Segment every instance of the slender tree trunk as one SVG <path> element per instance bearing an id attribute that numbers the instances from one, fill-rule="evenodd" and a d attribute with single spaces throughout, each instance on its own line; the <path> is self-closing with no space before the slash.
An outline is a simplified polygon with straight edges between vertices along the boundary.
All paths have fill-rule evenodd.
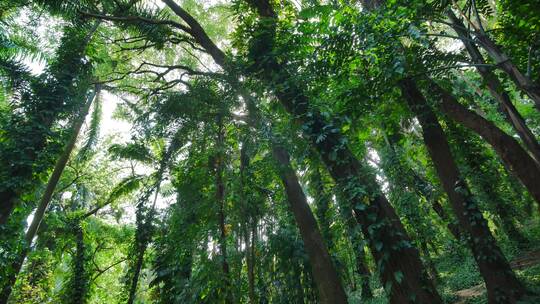
<path id="1" fill-rule="evenodd" d="M 316 165 L 312 170 L 310 183 L 314 193 L 314 199 L 317 210 L 316 214 L 320 224 L 323 238 L 329 245 L 329 249 L 333 248 L 334 244 L 330 229 L 330 223 L 327 215 L 330 205 L 331 198 L 325 187 L 322 174 L 317 160 L 312 160 L 311 163 Z M 369 283 L 371 273 L 367 267 L 365 259 L 365 251 L 359 233 L 355 233 L 354 230 L 356 225 L 349 208 L 343 211 L 345 212 L 349 211 L 349 216 L 344 215 L 344 220 L 349 224 L 348 228 L 351 242 L 355 248 L 356 270 L 361 279 L 361 295 L 364 300 L 373 298 L 373 295 Z"/>
<path id="2" fill-rule="evenodd" d="M 255 246 L 254 241 L 255 243 L 256 224 L 251 223 L 251 227 L 246 228 L 246 235 L 245 239 L 246 243 L 246 261 L 247 267 L 248 287 L 248 291 L 249 303 L 253 304 L 257 303 L 257 300 L 255 292 L 255 269 L 254 271 L 255 257 L 254 251 Z"/>
<path id="3" fill-rule="evenodd" d="M 38 230 L 47 208 L 49 205 L 55 189 L 68 162 L 71 154 L 76 144 L 80 131 L 94 99 L 99 97 L 100 87 L 96 85 L 96 88 L 92 95 L 86 103 L 74 124 L 72 128 L 73 132 L 70 139 L 56 163 L 55 167 L 48 182 L 43 195 L 40 201 L 32 222 L 27 231 L 25 237 L 26 243 L 30 245 Z"/>
<path id="4" fill-rule="evenodd" d="M 445 135 L 435 115 L 429 107 L 423 95 L 412 80 L 406 79 L 400 82 L 403 96 L 418 119 L 422 128 L 424 141 L 443 186 L 448 196 L 460 225 L 466 235 L 468 242 L 486 285 L 488 293 L 488 299 L 490 303 L 498 303 L 502 301 L 506 303 L 514 303 L 528 293 L 515 276 L 508 262 L 497 244 L 488 227 L 487 223 L 473 198 L 465 182 L 461 179 L 459 171 L 454 161 Z"/>
<path id="5" fill-rule="evenodd" d="M 526 124 L 524 119 L 512 103 L 508 93 L 495 74 L 487 67 L 481 65 L 486 63 L 482 55 L 476 45 L 472 42 L 472 38 L 462 22 L 450 9 L 447 14 L 453 26 L 452 27 L 461 39 L 465 46 L 471 58 L 473 63 L 478 64 L 476 68 L 483 80 L 493 98 L 499 102 L 500 108 L 506 119 L 513 127 L 529 151 L 536 162 L 540 165 L 540 145 L 532 132 Z"/>
<path id="6" fill-rule="evenodd" d="M 303 191 L 296 175 L 290 164 L 289 153 L 281 146 L 275 143 L 272 147 L 274 158 L 278 164 L 280 175 L 286 191 L 291 210 L 298 226 L 312 267 L 313 275 L 319 291 L 319 297 L 320 303 L 347 303 L 347 297 L 341 283 L 341 281 L 336 271 L 319 230 L 315 219 L 307 202 L 307 199 Z"/>
<path id="7" fill-rule="evenodd" d="M 337 272 L 333 264 L 322 236 L 297 177 L 290 163 L 290 155 L 283 147 L 276 143 L 271 139 L 273 157 L 280 167 L 279 173 L 284 187 L 286 191 L 291 210 L 295 219 L 304 243 L 305 249 L 308 254 L 314 278 L 318 290 L 320 303 L 347 303 L 347 298 Z M 248 114 L 248 123 L 253 126 L 259 128 L 265 124 L 264 119 L 259 112 L 252 98 L 247 94 L 243 94 L 245 100 L 247 104 Z"/>
<path id="8" fill-rule="evenodd" d="M 134 267 L 133 277 L 132 278 L 129 286 L 129 292 L 127 302 L 127 304 L 133 304 L 135 300 L 136 296 L 136 292 L 138 284 L 139 277 L 141 272 L 144 260 L 145 251 L 147 246 L 144 246 L 140 248 L 141 249 L 137 252 L 136 261 Z"/>
<path id="9" fill-rule="evenodd" d="M 248 182 L 248 176 L 246 176 L 246 171 L 249 166 L 250 158 L 248 151 L 249 140 L 243 140 L 241 149 L 240 150 L 240 190 L 242 203 L 244 207 L 244 214 L 245 220 L 243 224 L 244 228 L 245 252 L 248 282 L 248 293 L 249 303 L 253 304 L 257 303 L 255 291 L 255 278 L 254 263 L 255 259 L 254 252 L 254 244 L 256 236 L 255 237 L 257 223 L 256 216 L 249 207 L 250 202 L 247 201 L 245 193 L 246 193 L 246 182 Z"/>
<path id="10" fill-rule="evenodd" d="M 79 220 L 74 224 L 73 231 L 75 237 L 76 247 L 72 269 L 72 278 L 69 279 L 73 282 L 67 286 L 73 290 L 69 290 L 65 299 L 65 304 L 83 304 L 87 302 L 87 296 L 89 288 L 89 284 L 88 269 L 86 269 L 86 247 L 84 241 L 84 232 Z"/>
<path id="11" fill-rule="evenodd" d="M 330 203 L 331 199 L 330 195 L 325 188 L 325 185 L 323 181 L 319 166 L 317 161 L 313 160 L 310 162 L 314 166 L 310 175 L 310 186 L 313 192 L 314 201 L 316 209 L 315 215 L 316 215 L 319 225 L 322 237 L 326 244 L 329 252 L 333 251 L 334 243 L 332 235 L 330 228 L 330 220 L 327 214 L 330 208 Z"/>
<path id="12" fill-rule="evenodd" d="M 391 136 L 387 135 L 385 130 L 384 138 L 391 154 L 389 159 L 396 159 L 397 163 L 397 172 L 402 175 L 392 178 L 405 189 L 414 189 L 417 195 L 425 198 L 431 205 L 432 209 L 447 226 L 449 232 L 453 235 L 456 240 L 460 240 L 460 232 L 458 227 L 446 212 L 438 199 L 435 195 L 434 187 L 418 173 L 406 164 L 402 164 L 399 159 L 402 157 L 396 148 L 397 148 L 398 144 L 402 137 L 402 132 L 396 128 Z M 408 176 L 412 179 L 409 183 Z M 405 174 L 405 178 L 403 178 L 403 174 Z M 382 156 L 384 157 L 384 152 Z"/>
<path id="13" fill-rule="evenodd" d="M 430 89 L 440 97 L 441 103 L 441 110 L 450 117 L 476 133 L 492 146 L 495 151 L 506 165 L 509 170 L 521 181 L 535 200 L 540 203 L 540 168 L 527 152 L 521 146 L 515 139 L 501 130 L 492 123 L 479 115 L 469 110 L 458 102 L 453 96 L 433 81 L 430 81 Z"/>
<path id="14" fill-rule="evenodd" d="M 85 103 L 80 111 L 79 115 L 73 123 L 71 136 L 62 153 L 57 160 L 53 171 L 48 181 L 44 192 L 41 198 L 31 223 L 25 235 L 25 244 L 18 256 L 12 264 L 12 268 L 14 271 L 10 276 L 7 283 L 0 294 L 0 304 L 7 303 L 9 297 L 25 259 L 30 250 L 31 245 L 34 238 L 44 217 L 46 211 L 50 203 L 56 187 L 65 168 L 77 141 L 81 129 L 94 98 L 98 98 L 100 88 L 97 86 L 95 90 Z"/>
<path id="15" fill-rule="evenodd" d="M 139 281 L 140 274 L 143 266 L 145 253 L 149 243 L 151 241 L 153 232 L 152 225 L 155 213 L 155 207 L 160 190 L 162 174 L 165 168 L 165 160 L 162 160 L 159 171 L 158 177 L 156 184 L 154 199 L 151 207 L 145 217 L 142 213 L 136 215 L 141 217 L 139 220 L 141 226 L 137 227 L 135 245 L 137 250 L 135 263 L 133 266 L 133 273 L 128 278 L 128 297 L 126 303 L 129 304 L 133 304 L 136 298 L 136 293 Z M 143 200 L 147 200 L 150 194 L 149 193 Z"/>
<path id="16" fill-rule="evenodd" d="M 214 159 L 215 179 L 215 184 L 216 190 L 215 197 L 218 204 L 218 216 L 220 235 L 219 240 L 222 268 L 225 282 L 224 283 L 225 289 L 223 292 L 225 295 L 225 302 L 231 304 L 234 302 L 233 298 L 230 274 L 227 252 L 227 234 L 226 227 L 225 204 L 225 188 L 223 180 L 223 175 L 225 163 L 224 162 L 224 138 L 225 136 L 223 123 L 221 115 L 218 113 L 217 120 L 217 131 L 216 146 L 217 152 Z"/>
<path id="17" fill-rule="evenodd" d="M 512 61 L 499 47 L 493 40 L 484 33 L 483 33 L 475 29 L 474 34 L 480 46 L 485 49 L 500 70 L 504 71 L 515 84 L 517 88 L 530 97 L 538 111 L 540 111 L 540 87 L 528 77 L 522 73 Z"/>
<path id="18" fill-rule="evenodd" d="M 364 300 L 368 300 L 373 298 L 373 293 L 370 286 L 370 279 L 372 274 L 367 265 L 366 254 L 363 243 L 362 239 L 361 234 L 356 228 L 355 220 L 352 213 L 349 208 L 340 208 L 341 215 L 347 226 L 347 231 L 349 239 L 354 249 L 355 255 L 355 264 L 357 273 L 361 279 L 361 295 Z"/>

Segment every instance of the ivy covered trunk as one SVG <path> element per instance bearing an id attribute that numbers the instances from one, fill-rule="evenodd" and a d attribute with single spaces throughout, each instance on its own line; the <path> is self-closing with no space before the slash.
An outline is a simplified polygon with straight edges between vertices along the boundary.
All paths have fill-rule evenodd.
<path id="1" fill-rule="evenodd" d="M 419 302 L 432 303 L 442 303 L 441 299 L 428 277 L 420 259 L 418 252 L 412 245 L 408 236 L 394 210 L 386 198 L 381 192 L 373 176 L 369 174 L 347 147 L 346 138 L 342 136 L 338 127 L 326 121 L 320 113 L 309 106 L 309 99 L 299 85 L 287 71 L 286 67 L 278 63 L 272 52 L 275 33 L 276 15 L 269 1 L 251 1 L 250 3 L 256 8 L 262 20 L 255 31 L 256 35 L 251 42 L 250 53 L 255 64 L 252 68 L 256 77 L 263 81 L 270 88 L 287 111 L 303 125 L 304 134 L 310 141 L 319 154 L 333 178 L 352 208 L 364 234 L 368 239 L 372 253 L 378 265 L 383 285 L 389 291 L 391 303 L 406 303 L 414 299 Z"/>
<path id="2" fill-rule="evenodd" d="M 470 171 L 469 177 L 472 183 L 473 187 L 476 186 L 477 192 L 482 194 L 492 212 L 498 216 L 500 226 L 510 239 L 515 240 L 520 247 L 524 248 L 528 244 L 528 240 L 519 230 L 514 221 L 516 214 L 516 208 L 504 195 L 498 188 L 503 182 L 499 175 L 492 173 L 497 172 L 497 168 L 493 165 L 493 161 L 483 148 L 479 142 L 473 138 L 471 132 L 449 123 L 449 128 L 454 140 L 460 147 L 457 153 L 461 155 Z"/>
<path id="3" fill-rule="evenodd" d="M 11 293 L 13 286 L 20 271 L 23 263 L 31 249 L 32 242 L 37 233 L 53 195 L 55 189 L 66 166 L 77 141 L 80 132 L 85 119 L 89 111 L 90 106 L 99 93 L 99 88 L 96 87 L 94 91 L 81 105 L 80 113 L 76 118 L 72 125 L 72 133 L 61 154 L 57 160 L 54 168 L 30 224 L 25 234 L 24 243 L 23 247 L 16 258 L 11 265 L 12 271 L 4 286 L 0 295 L 0 304 L 6 303 Z"/>
<path id="4" fill-rule="evenodd" d="M 334 242 L 330 226 L 331 224 L 328 216 L 328 212 L 330 208 L 331 197 L 325 186 L 318 162 L 312 158 L 311 161 L 314 165 L 311 169 L 309 182 L 316 209 L 315 215 L 316 215 L 319 225 L 322 237 L 326 244 L 330 253 L 334 248 Z"/>
<path id="5" fill-rule="evenodd" d="M 158 197 L 162 180 L 163 171 L 165 170 L 166 159 L 170 156 L 170 149 L 167 154 L 161 161 L 160 167 L 154 187 L 146 191 L 139 200 L 136 213 L 136 224 L 137 224 L 134 243 L 132 249 L 128 272 L 126 275 L 126 280 L 125 291 L 127 292 L 127 296 L 126 300 L 127 304 L 134 304 L 136 297 L 136 292 L 138 287 L 140 275 L 144 264 L 144 258 L 149 244 L 152 240 L 154 232 L 153 222 L 155 215 L 155 207 Z M 150 207 L 145 206 L 153 190 L 155 191 L 152 206 Z"/>
<path id="6" fill-rule="evenodd" d="M 364 248 L 364 244 L 361 233 L 356 229 L 357 227 L 352 211 L 345 204 L 345 208 L 342 208 L 343 204 L 340 204 L 340 213 L 343 220 L 346 223 L 348 236 L 354 251 L 355 261 L 355 270 L 361 279 L 361 297 L 366 300 L 373 298 L 373 293 L 370 286 L 370 278 L 372 274 L 368 267 L 366 257 L 366 252 Z M 338 194 L 338 202 L 341 201 Z"/>
<path id="7" fill-rule="evenodd" d="M 508 262 L 496 242 L 488 227 L 487 223 L 472 196 L 455 163 L 443 130 L 424 97 L 417 87 L 415 82 L 409 79 L 405 79 L 400 82 L 402 93 L 411 110 L 417 117 L 422 128 L 423 138 L 438 175 L 451 203 L 456 216 L 471 249 L 487 288 L 489 303 L 514 303 L 526 294 L 526 290 L 515 276 Z"/>
<path id="8" fill-rule="evenodd" d="M 88 257 L 87 249 L 85 244 L 84 235 L 84 230 L 79 219 L 74 219 L 71 227 L 75 240 L 75 252 L 72 258 L 71 275 L 70 280 L 64 288 L 63 297 L 63 303 L 70 304 L 83 304 L 87 302 L 90 283 L 89 270 L 87 269 Z"/>
<path id="9" fill-rule="evenodd" d="M 280 176 L 285 188 L 290 207 L 293 214 L 303 240 L 305 249 L 308 255 L 315 282 L 318 288 L 320 303 L 347 303 L 347 297 L 341 283 L 341 280 L 333 264 L 314 217 L 301 186 L 295 173 L 290 164 L 288 152 L 281 146 L 274 144 L 272 148 L 274 157 L 279 167 Z"/>
<path id="10" fill-rule="evenodd" d="M 130 282 L 128 280 L 129 288 L 128 293 L 127 304 L 133 304 L 135 300 L 137 287 L 138 285 L 141 270 L 142 270 L 146 248 L 146 246 L 140 248 L 135 257 L 135 261 L 132 272 L 133 271 Z"/>
<path id="11" fill-rule="evenodd" d="M 435 192 L 435 188 L 422 176 L 407 164 L 400 160 L 404 157 L 399 153 L 399 142 L 404 137 L 398 126 L 385 126 L 391 130 L 389 131 L 384 130 L 384 137 L 387 147 L 388 157 L 383 152 L 382 157 L 383 163 L 387 163 L 390 166 L 395 166 L 394 171 L 397 173 L 393 174 L 388 173 L 386 174 L 392 177 L 393 175 L 394 183 L 399 184 L 402 188 L 415 190 L 417 196 L 422 197 L 431 205 L 432 209 L 446 225 L 449 232 L 453 235 L 456 240 L 461 239 L 460 234 L 459 227 L 445 210 Z M 387 132 L 391 132 L 393 134 L 387 134 Z"/>

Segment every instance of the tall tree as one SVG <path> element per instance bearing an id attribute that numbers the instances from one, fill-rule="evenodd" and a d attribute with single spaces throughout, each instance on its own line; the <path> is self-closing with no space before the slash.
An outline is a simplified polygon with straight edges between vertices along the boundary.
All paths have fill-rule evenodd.
<path id="1" fill-rule="evenodd" d="M 489 301 L 494 303 L 502 298 L 511 303 L 517 302 L 527 294 L 526 289 L 515 276 L 508 262 L 490 231 L 486 221 L 483 216 L 465 181 L 462 177 L 455 162 L 443 130 L 434 114 L 414 82 L 410 80 L 405 80 L 400 83 L 405 99 L 418 119 L 422 127 L 423 138 L 439 177 L 452 205 L 455 214 L 462 228 L 467 234 L 467 241 L 471 249 L 487 287 Z"/>
<path id="2" fill-rule="evenodd" d="M 91 80 L 91 64 L 84 59 L 86 48 L 98 27 L 99 21 L 90 26 L 74 26 L 66 27 L 58 53 L 57 57 L 40 80 L 31 83 L 32 94 L 24 94 L 21 111 L 25 113 L 25 117 L 13 117 L 12 126 L 8 132 L 10 141 L 3 143 L 1 156 L 3 165 L 9 171 L 2 173 L 2 182 L 0 190 L 0 225 L 5 224 L 20 198 L 24 193 L 35 189 L 35 184 L 34 176 L 42 173 L 49 168 L 50 159 L 41 159 L 41 154 L 47 146 L 48 139 L 54 124 L 58 119 L 70 114 L 84 98 Z"/>

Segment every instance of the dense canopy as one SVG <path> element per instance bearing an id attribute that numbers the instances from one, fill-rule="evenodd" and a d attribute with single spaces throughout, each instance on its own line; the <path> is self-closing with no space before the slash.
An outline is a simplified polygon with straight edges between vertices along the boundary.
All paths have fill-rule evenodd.
<path id="1" fill-rule="evenodd" d="M 511 0 L 3 0 L 0 4 L 0 303 L 128 303 L 319 303 L 328 304 L 361 303 L 540 303 L 540 6 L 537 1 Z"/>

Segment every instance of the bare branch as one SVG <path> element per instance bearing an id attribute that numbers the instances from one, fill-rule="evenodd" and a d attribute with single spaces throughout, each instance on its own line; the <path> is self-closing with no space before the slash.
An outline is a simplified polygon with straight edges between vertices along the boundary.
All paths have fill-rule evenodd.
<path id="1" fill-rule="evenodd" d="M 141 22 L 158 25 L 169 25 L 192 35 L 192 30 L 188 27 L 180 23 L 170 20 L 159 20 L 147 18 L 139 16 L 115 16 L 105 15 L 87 12 L 80 11 L 78 12 L 84 16 L 91 17 L 103 20 L 118 22 Z"/>

